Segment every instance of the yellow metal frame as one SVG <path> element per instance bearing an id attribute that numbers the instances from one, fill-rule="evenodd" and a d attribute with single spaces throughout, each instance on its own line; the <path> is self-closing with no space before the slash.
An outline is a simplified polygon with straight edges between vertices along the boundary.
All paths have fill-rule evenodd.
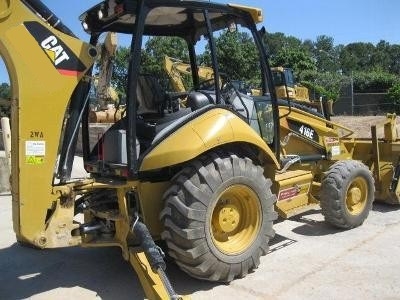
<path id="1" fill-rule="evenodd" d="M 141 172 L 179 164 L 190 160 L 211 149 L 232 143 L 245 143 L 253 145 L 259 149 L 260 156 L 264 158 L 264 161 L 272 164 L 279 169 L 279 164 L 272 151 L 260 136 L 252 129 L 245 122 L 232 112 L 219 108 L 214 108 L 201 115 L 180 128 L 161 142 L 144 158 L 140 168 Z"/>
<path id="2" fill-rule="evenodd" d="M 40 247 L 46 246 L 57 247 L 71 245 L 69 239 L 51 240 L 45 237 L 44 233 L 48 225 L 45 221 L 47 210 L 56 208 L 56 214 L 63 214 L 55 227 L 66 228 L 73 228 L 70 209 L 62 206 L 60 202 L 60 194 L 51 188 L 59 144 L 60 140 L 53 138 L 61 136 L 63 121 L 60 117 L 64 115 L 71 96 L 77 84 L 83 78 L 85 71 L 75 76 L 63 75 L 57 71 L 49 58 L 50 52 L 46 53 L 25 27 L 26 22 L 35 22 L 42 25 L 51 32 L 53 41 L 61 39 L 81 61 L 87 69 L 94 63 L 94 58 L 89 55 L 90 45 L 60 32 L 52 28 L 19 1 L 11 0 L 4 2 L 1 7 L 0 34 L 0 52 L 5 62 L 11 80 L 12 128 L 12 136 L 19 137 L 12 140 L 12 184 L 13 206 L 13 226 L 18 239 L 32 243 Z M 33 192 L 39 201 L 26 201 L 31 198 Z M 43 110 L 51 112 L 43 118 Z M 41 153 L 37 155 L 33 154 L 37 149 Z"/>
<path id="3" fill-rule="evenodd" d="M 240 9 L 240 10 L 248 12 L 251 16 L 255 24 L 263 22 L 263 17 L 262 10 L 258 8 L 254 7 L 246 6 L 235 4 L 229 3 L 228 5 L 232 7 Z"/>

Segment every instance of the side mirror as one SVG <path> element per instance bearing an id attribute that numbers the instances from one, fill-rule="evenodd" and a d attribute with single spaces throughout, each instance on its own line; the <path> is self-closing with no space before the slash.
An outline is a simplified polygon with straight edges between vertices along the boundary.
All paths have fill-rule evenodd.
<path id="1" fill-rule="evenodd" d="M 229 23 L 228 27 L 228 31 L 231 33 L 237 32 L 237 24 L 234 22 L 230 22 L 232 23 Z"/>
<path id="2" fill-rule="evenodd" d="M 259 34 L 262 39 L 264 39 L 266 35 L 266 33 L 267 33 L 265 28 L 263 25 L 262 28 L 259 30 L 258 31 Z"/>

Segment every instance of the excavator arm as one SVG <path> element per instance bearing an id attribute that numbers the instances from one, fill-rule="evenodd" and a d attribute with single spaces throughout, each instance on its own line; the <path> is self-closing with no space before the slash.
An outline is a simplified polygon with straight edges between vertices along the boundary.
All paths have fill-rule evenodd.
<path id="1" fill-rule="evenodd" d="M 82 107 L 85 75 L 94 63 L 97 51 L 94 47 L 75 38 L 70 31 L 48 15 L 49 11 L 38 1 L 21 1 L 11 0 L 2 2 L 0 6 L 0 52 L 8 71 L 11 83 L 11 111 L 12 145 L 12 184 L 14 229 L 19 240 L 32 243 L 39 247 L 59 247 L 78 243 L 77 239 L 65 233 L 74 226 L 70 217 L 74 210 L 62 204 L 62 196 L 52 188 L 53 182 L 68 180 L 72 166 L 71 151 L 76 140 L 76 125 L 79 118 L 79 111 Z M 52 224 L 53 218 L 49 217 L 57 212 L 63 215 L 63 229 L 59 231 L 58 238 L 52 239 L 59 224 Z M 30 201 L 33 190 L 38 201 Z M 58 27 L 52 27 L 50 22 L 54 22 Z M 47 117 L 42 117 L 45 110 Z M 54 176 L 55 167 L 58 175 Z"/>
<path id="2" fill-rule="evenodd" d="M 164 58 L 164 68 L 168 75 L 171 81 L 173 87 L 176 92 L 184 92 L 188 89 L 185 87 L 182 75 L 187 75 L 191 77 L 192 73 L 190 64 L 184 62 L 178 59 L 166 56 Z M 198 66 L 198 73 L 199 79 L 205 81 L 210 80 L 214 78 L 214 72 L 211 67 L 203 66 Z"/>

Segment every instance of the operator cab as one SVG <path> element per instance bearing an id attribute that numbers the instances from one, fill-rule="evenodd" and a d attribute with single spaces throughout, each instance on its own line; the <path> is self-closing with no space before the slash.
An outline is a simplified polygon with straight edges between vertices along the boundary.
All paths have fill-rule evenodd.
<path id="1" fill-rule="evenodd" d="M 293 70 L 289 68 L 277 67 L 273 68 L 272 67 L 272 71 L 274 83 L 275 86 L 287 86 L 293 88 L 295 87 L 295 79 L 293 74 Z"/>
<path id="2" fill-rule="evenodd" d="M 141 161 L 161 141 L 194 118 L 217 106 L 233 111 L 247 122 L 278 152 L 278 144 L 274 138 L 277 134 L 277 109 L 274 114 L 270 92 L 273 88 L 264 48 L 254 23 L 261 20 L 261 11 L 246 7 L 205 3 L 198 1 L 184 1 L 168 0 L 161 2 L 152 0 L 134 1 L 120 1 L 110 0 L 98 4 L 81 15 L 80 20 L 85 31 L 91 34 L 91 43 L 96 45 L 102 32 L 114 32 L 131 35 L 129 54 L 130 59 L 127 65 L 125 86 L 126 111 L 123 119 L 109 128 L 96 142 L 92 149 L 89 135 L 83 140 L 84 156 L 88 172 L 105 175 L 137 177 Z M 166 55 L 172 56 L 175 48 L 167 49 L 162 53 L 148 53 L 144 50 L 150 43 L 173 38 L 185 46 L 179 57 L 189 62 L 191 74 L 186 79 L 186 92 L 177 97 L 166 82 L 165 73 L 158 71 L 152 87 L 143 75 L 149 72 L 148 64 L 150 59 L 159 59 L 150 71 L 156 70 L 157 63 L 162 64 L 162 58 Z M 242 86 L 248 86 L 250 82 L 259 89 L 261 96 L 253 96 L 249 93 L 243 93 Z M 201 77 L 198 70 L 203 66 L 211 67 L 213 76 L 207 79 Z M 251 59 L 252 70 L 242 70 L 240 64 L 240 59 Z M 248 44 L 247 53 L 239 53 L 240 49 L 236 47 L 238 41 Z M 218 42 L 223 40 L 230 46 L 223 50 Z M 144 108 L 153 109 L 153 114 L 144 113 Z M 83 120 L 85 129 L 90 130 L 87 121 Z M 231 54 L 223 53 L 230 50 Z M 242 85 L 238 89 L 238 82 Z"/>

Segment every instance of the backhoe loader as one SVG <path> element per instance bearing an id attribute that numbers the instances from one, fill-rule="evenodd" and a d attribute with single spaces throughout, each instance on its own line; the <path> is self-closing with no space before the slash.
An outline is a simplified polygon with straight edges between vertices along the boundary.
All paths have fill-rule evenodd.
<path id="1" fill-rule="evenodd" d="M 349 129 L 329 121 L 314 113 L 303 110 L 289 100 L 276 98 L 268 56 L 262 41 L 263 29 L 257 30 L 256 24 L 262 22 L 262 13 L 259 9 L 231 4 L 225 5 L 202 1 L 156 0 L 110 0 L 101 2 L 79 16 L 83 27 L 90 36 L 89 43 L 80 41 L 40 0 L 9 0 L 0 2 L 0 53 L 5 62 L 11 80 L 12 162 L 12 200 L 13 226 L 18 242 L 41 248 L 53 248 L 74 246 L 95 247 L 120 247 L 123 257 L 133 265 L 148 299 L 180 299 L 166 275 L 162 252 L 155 241 L 165 240 L 168 254 L 184 272 L 199 279 L 226 282 L 245 276 L 259 265 L 261 256 L 267 254 L 269 242 L 274 236 L 273 223 L 279 215 L 286 218 L 313 208 L 319 203 L 326 221 L 340 228 L 349 229 L 361 225 L 370 211 L 374 198 L 398 204 L 400 190 L 398 161 L 400 146 L 395 129 L 395 116 L 390 114 L 384 125 L 384 139 L 377 139 L 376 127 L 372 128 L 372 139 L 366 140 L 353 138 Z M 99 51 L 96 46 L 102 33 L 111 31 L 131 35 L 125 116 L 93 141 L 88 120 L 90 86 L 93 82 L 93 66 Z M 141 72 L 142 41 L 150 36 L 177 36 L 187 42 L 194 88 L 187 94 L 187 107 L 170 109 L 171 99 Z M 196 51 L 207 42 L 215 78 L 221 78 L 214 38 L 219 34 L 228 34 L 233 29 L 246 31 L 252 39 L 258 52 L 256 60 L 261 96 L 250 96 L 239 92 L 232 83 L 213 80 L 211 85 L 201 81 L 197 72 L 198 62 Z M 89 178 L 71 180 L 71 171 L 79 130 L 82 134 L 83 159 Z M 43 106 L 51 113 L 43 117 Z"/>
<path id="2" fill-rule="evenodd" d="M 275 91 L 278 98 L 287 99 L 301 104 L 312 108 L 320 113 L 329 120 L 333 113 L 333 100 L 329 99 L 328 100 L 320 98 L 321 99 L 310 99 L 309 92 L 308 88 L 302 86 L 296 82 L 295 78 L 292 68 L 278 67 L 271 68 L 273 76 L 275 87 Z"/>

